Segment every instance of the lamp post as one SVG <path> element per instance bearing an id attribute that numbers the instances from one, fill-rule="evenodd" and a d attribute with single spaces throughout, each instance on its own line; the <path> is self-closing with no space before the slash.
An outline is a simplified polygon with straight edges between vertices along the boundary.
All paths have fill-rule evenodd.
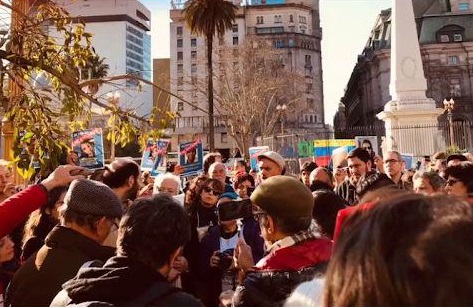
<path id="1" fill-rule="evenodd" d="M 288 107 L 284 104 L 280 105 L 279 103 L 276 107 L 277 112 L 278 111 L 280 119 L 281 125 L 281 136 L 284 135 L 284 113 L 286 112 L 287 108 Z"/>
<path id="2" fill-rule="evenodd" d="M 107 97 L 108 102 L 116 108 L 117 107 L 119 103 L 120 97 L 121 96 L 119 92 L 115 91 L 114 93 L 110 93 L 110 92 L 106 94 L 106 99 Z M 113 120 L 111 130 L 112 128 L 111 140 L 110 159 L 111 163 L 115 158 L 115 141 L 116 143 L 115 134 L 115 123 Z"/>
<path id="3" fill-rule="evenodd" d="M 445 111 L 446 109 L 449 126 L 450 142 L 450 146 L 454 146 L 453 120 L 452 117 L 453 117 L 452 110 L 453 112 L 455 102 L 454 101 L 451 97 L 450 100 L 443 99 L 445 100 L 443 101 L 444 107 Z"/>

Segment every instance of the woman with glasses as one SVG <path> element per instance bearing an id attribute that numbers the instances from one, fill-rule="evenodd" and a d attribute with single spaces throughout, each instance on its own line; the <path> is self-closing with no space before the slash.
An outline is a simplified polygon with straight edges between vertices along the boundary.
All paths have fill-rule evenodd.
<path id="1" fill-rule="evenodd" d="M 447 167 L 445 171 L 446 184 L 445 189 L 448 195 L 453 195 L 473 201 L 473 163 L 465 161 L 456 165 Z"/>
<path id="2" fill-rule="evenodd" d="M 200 242 L 207 233 L 210 226 L 218 225 L 218 220 L 216 212 L 216 206 L 219 196 L 224 193 L 225 187 L 221 180 L 214 179 L 205 179 L 196 186 L 194 197 L 190 205 L 187 209 L 189 215 L 191 228 L 191 239 L 184 249 L 184 256 L 188 263 L 189 273 L 181 275 L 182 279 L 182 285 L 184 290 L 192 294 L 196 294 L 198 283 L 197 274 Z"/>

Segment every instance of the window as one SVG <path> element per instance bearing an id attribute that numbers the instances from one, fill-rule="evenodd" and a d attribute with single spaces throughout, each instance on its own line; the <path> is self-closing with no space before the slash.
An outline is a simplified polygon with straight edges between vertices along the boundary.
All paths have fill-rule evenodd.
<path id="1" fill-rule="evenodd" d="M 228 141 L 228 136 L 226 132 L 222 132 L 224 133 L 221 133 L 221 143 L 227 143 Z"/>
<path id="2" fill-rule="evenodd" d="M 458 10 L 461 11 L 465 11 L 469 10 L 469 3 L 467 2 L 462 2 L 464 3 L 459 3 L 458 6 Z"/>
<path id="3" fill-rule="evenodd" d="M 197 51 L 191 51 L 191 59 L 195 60 L 196 58 L 197 60 Z"/>
<path id="4" fill-rule="evenodd" d="M 179 111 L 183 111 L 184 109 L 184 103 L 181 101 L 179 101 L 177 105 L 177 110 Z"/>
<path id="5" fill-rule="evenodd" d="M 183 46 L 183 40 L 181 39 L 177 39 L 177 46 L 178 48 L 182 48 Z"/>
<path id="6" fill-rule="evenodd" d="M 457 42 L 461 42 L 462 40 L 462 34 L 454 34 L 453 37 L 453 41 Z"/>
<path id="7" fill-rule="evenodd" d="M 274 23 L 282 23 L 282 16 L 280 15 L 275 15 L 274 18 Z"/>
<path id="8" fill-rule="evenodd" d="M 183 84 L 183 77 L 181 76 L 179 76 L 177 80 L 177 84 L 178 86 L 182 86 Z"/>
<path id="9" fill-rule="evenodd" d="M 183 53 L 184 52 L 181 51 L 177 52 L 177 59 L 178 61 L 182 61 L 183 59 Z"/>
<path id="10" fill-rule="evenodd" d="M 307 98 L 306 101 L 308 107 L 312 107 L 314 103 L 314 99 L 310 98 Z"/>
<path id="11" fill-rule="evenodd" d="M 312 91 L 313 85 L 312 83 L 307 83 L 306 86 L 306 93 L 310 93 Z"/>
<path id="12" fill-rule="evenodd" d="M 449 36 L 447 35 L 441 35 L 440 37 L 440 41 L 443 43 L 449 42 Z"/>
<path id="13" fill-rule="evenodd" d="M 233 45 L 238 45 L 239 41 L 238 37 L 233 37 Z"/>
<path id="14" fill-rule="evenodd" d="M 198 80 L 197 76 L 192 76 L 191 79 L 192 84 L 195 85 L 196 85 Z M 195 90 L 193 93 L 197 94 L 196 93 Z"/>
<path id="15" fill-rule="evenodd" d="M 238 24 L 233 24 L 232 27 L 232 32 L 234 33 L 238 33 Z"/>
<path id="16" fill-rule="evenodd" d="M 448 56 L 447 59 L 447 64 L 450 65 L 458 65 L 459 63 L 459 61 L 458 56 Z"/>
<path id="17" fill-rule="evenodd" d="M 294 22 L 294 17 L 291 13 L 289 16 L 289 22 L 292 23 Z"/>
<path id="18" fill-rule="evenodd" d="M 257 16 L 257 22 L 255 23 L 260 24 L 264 24 L 264 21 L 263 16 Z"/>
<path id="19" fill-rule="evenodd" d="M 178 36 L 182 36 L 183 32 L 183 27 L 179 26 L 176 28 L 177 37 Z"/>
<path id="20" fill-rule="evenodd" d="M 196 47 L 197 45 L 197 39 L 196 38 L 192 38 L 191 41 L 191 47 Z"/>
<path id="21" fill-rule="evenodd" d="M 197 64 L 192 64 L 191 67 L 191 74 L 196 74 L 197 72 Z"/>
<path id="22" fill-rule="evenodd" d="M 450 92 L 452 97 L 460 97 L 462 96 L 460 80 L 456 79 L 452 79 L 454 80 L 450 80 Z"/>
<path id="23" fill-rule="evenodd" d="M 305 64 L 308 65 L 309 64 L 310 66 L 311 62 L 311 55 L 305 55 Z"/>
<path id="24" fill-rule="evenodd" d="M 177 67 L 177 72 L 179 73 L 183 73 L 183 64 L 178 64 Z"/>
<path id="25" fill-rule="evenodd" d="M 306 24 L 307 22 L 307 17 L 305 16 L 299 16 L 299 23 L 301 23 Z"/>
<path id="26" fill-rule="evenodd" d="M 193 101 L 192 104 L 192 109 L 193 111 L 197 110 L 197 101 Z"/>

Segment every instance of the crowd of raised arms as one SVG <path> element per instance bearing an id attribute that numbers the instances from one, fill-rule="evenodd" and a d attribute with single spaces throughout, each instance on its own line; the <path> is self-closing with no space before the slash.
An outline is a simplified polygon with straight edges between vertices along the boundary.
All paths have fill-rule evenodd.
<path id="1" fill-rule="evenodd" d="M 465 306 L 473 304 L 473 164 L 471 155 L 436 153 L 420 162 L 415 169 L 406 169 L 402 155 L 395 151 L 386 152 L 383 157 L 375 155 L 370 148 L 359 147 L 349 152 L 345 160 L 332 168 L 319 166 L 314 162 L 303 163 L 300 174 L 287 174 L 285 159 L 276 152 L 267 151 L 257 157 L 258 169 L 250 169 L 245 161 L 236 161 L 231 173 L 219 153 L 209 153 L 204 158 L 202 173 L 192 178 L 182 176 L 182 166 L 178 165 L 153 178 L 130 158 L 117 158 L 102 169 L 91 172 L 72 163 L 60 166 L 43 179 L 20 189 L 12 181 L 13 174 L 7 161 L 0 161 L 0 306 L 296 306 Z"/>

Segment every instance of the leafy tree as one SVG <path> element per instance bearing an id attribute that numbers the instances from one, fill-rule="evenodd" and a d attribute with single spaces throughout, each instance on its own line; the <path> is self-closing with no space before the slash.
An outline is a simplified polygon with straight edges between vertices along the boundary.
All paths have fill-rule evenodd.
<path id="1" fill-rule="evenodd" d="M 206 38 L 207 48 L 207 69 L 208 77 L 207 83 L 208 103 L 209 125 L 209 145 L 210 151 L 214 151 L 214 102 L 213 79 L 213 64 L 212 60 L 213 40 L 215 35 L 223 36 L 227 29 L 231 29 L 235 18 L 237 7 L 231 2 L 224 0 L 190 0 L 186 2 L 183 12 L 189 28 L 195 33 L 202 35 Z"/>
<path id="2" fill-rule="evenodd" d="M 140 77 L 127 75 L 106 77 L 108 70 L 103 58 L 96 54 L 91 44 L 92 34 L 85 31 L 85 24 L 76 21 L 65 9 L 58 6 L 52 1 L 34 7 L 34 14 L 27 9 L 29 1 L 15 0 L 11 3 L 0 1 L 0 8 L 5 11 L 11 11 L 12 23 L 8 31 L 0 32 L 0 79 L 2 86 L 0 90 L 0 102 L 6 117 L 14 128 L 14 146 L 12 156 L 19 167 L 26 170 L 25 177 L 33 172 L 30 161 L 32 156 L 37 157 L 42 172 L 46 172 L 57 165 L 64 150 L 70 144 L 70 131 L 87 127 L 92 114 L 90 106 L 94 105 L 109 110 L 114 124 L 111 133 L 115 133 L 117 141 L 122 147 L 140 137 L 143 143 L 149 136 L 157 138 L 164 128 L 170 125 L 174 115 L 166 110 L 157 109 L 147 118 L 138 117 L 133 110 L 124 110 L 103 100 L 93 97 L 101 85 L 127 79 L 132 79 L 154 85 Z M 69 125 L 67 129 L 63 128 L 66 121 Z M 166 90 L 166 95 L 173 95 Z"/>

